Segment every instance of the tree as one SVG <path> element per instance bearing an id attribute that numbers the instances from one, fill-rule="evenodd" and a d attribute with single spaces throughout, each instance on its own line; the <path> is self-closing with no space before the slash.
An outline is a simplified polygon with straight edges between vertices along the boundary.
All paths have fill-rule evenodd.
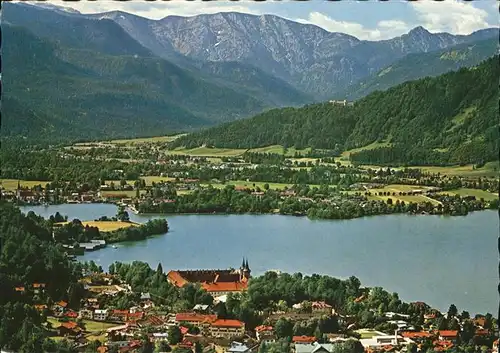
<path id="1" fill-rule="evenodd" d="M 142 340 L 143 345 L 142 343 L 141 353 L 152 353 L 154 352 L 154 348 L 153 344 L 149 338 L 148 336 L 144 336 Z"/>
<path id="2" fill-rule="evenodd" d="M 171 326 L 168 330 L 168 339 L 170 344 L 172 345 L 176 345 L 180 342 L 182 341 L 182 334 L 180 328 L 177 326 Z"/>
<path id="3" fill-rule="evenodd" d="M 200 342 L 195 342 L 195 353 L 201 353 L 203 352 L 203 348 Z"/>
<path id="4" fill-rule="evenodd" d="M 467 311 L 462 311 L 461 315 L 460 313 L 460 317 L 462 320 L 466 320 L 470 319 L 470 313 Z"/>
<path id="5" fill-rule="evenodd" d="M 131 219 L 129 219 L 129 215 L 127 211 L 122 207 L 120 207 L 117 213 L 117 216 L 116 216 L 118 220 L 123 222 L 127 222 Z"/>
<path id="6" fill-rule="evenodd" d="M 448 310 L 447 317 L 449 319 L 453 317 L 456 317 L 458 313 L 457 307 L 453 304 L 451 304 Z"/>
<path id="7" fill-rule="evenodd" d="M 274 328 L 277 336 L 280 338 L 292 337 L 293 335 L 293 325 L 290 321 L 286 320 L 288 319 L 280 318 L 276 323 Z"/>

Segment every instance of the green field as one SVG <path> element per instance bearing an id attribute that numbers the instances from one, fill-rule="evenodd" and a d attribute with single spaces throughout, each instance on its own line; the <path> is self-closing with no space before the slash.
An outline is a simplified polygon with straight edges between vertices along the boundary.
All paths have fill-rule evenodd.
<path id="1" fill-rule="evenodd" d="M 225 183 L 227 184 L 210 184 L 211 185 L 215 188 L 223 189 L 226 185 L 231 185 L 243 187 L 247 187 L 251 189 L 258 187 L 262 190 L 264 191 L 264 186 L 267 182 L 251 182 L 243 181 L 239 180 L 241 181 L 229 181 Z M 293 186 L 293 184 L 279 183 L 267 183 L 269 186 L 269 188 L 275 190 L 275 189 L 282 190 L 286 187 L 287 188 L 289 188 Z M 209 184 L 202 184 L 202 186 L 208 186 Z M 310 185 L 310 187 L 314 187 L 316 185 Z"/>
<path id="2" fill-rule="evenodd" d="M 6 190 L 12 191 L 17 190 L 18 183 L 18 179 L 0 179 L 0 186 L 1 186 Z M 42 187 L 46 187 L 44 186 L 49 182 L 45 181 L 26 181 L 20 180 L 19 182 L 22 188 L 23 187 L 31 188 L 37 185 L 42 185 Z"/>
<path id="3" fill-rule="evenodd" d="M 182 136 L 183 136 L 183 134 L 179 134 L 177 135 L 165 136 L 146 138 L 126 139 L 116 140 L 106 141 L 113 144 L 141 144 L 150 143 L 169 142 L 173 141 L 176 139 Z"/>
<path id="4" fill-rule="evenodd" d="M 175 178 L 168 177 L 154 176 L 143 176 L 145 177 L 141 177 L 141 179 L 145 180 L 147 186 L 151 186 L 153 182 L 158 183 L 171 181 L 175 181 Z"/>
<path id="5" fill-rule="evenodd" d="M 474 196 L 478 199 L 482 198 L 487 201 L 498 199 L 498 195 L 482 190 L 476 189 L 460 188 L 462 189 L 457 189 L 445 191 L 439 194 L 460 195 L 461 197 L 468 196 Z"/>
<path id="6" fill-rule="evenodd" d="M 178 155 L 198 156 L 203 157 L 236 157 L 241 155 L 247 150 L 243 149 L 234 149 L 214 148 L 202 147 L 198 147 L 192 149 L 178 148 L 171 150 L 166 151 L 167 154 Z"/>
<path id="7" fill-rule="evenodd" d="M 140 226 L 140 224 L 132 222 L 109 221 L 82 221 L 82 224 L 85 228 L 86 226 L 93 227 L 97 227 L 100 231 L 105 232 L 110 232 L 115 231 L 119 229 L 134 227 Z M 61 224 L 61 225 L 69 223 L 70 222 L 62 222 L 60 223 L 55 223 L 57 224 Z"/>
<path id="8" fill-rule="evenodd" d="M 368 145 L 361 147 L 349 150 L 343 152 L 341 156 L 344 160 L 348 160 L 350 156 L 350 154 L 360 152 L 364 150 L 369 150 L 378 148 L 391 146 L 391 143 L 383 142 L 375 142 Z"/>
<path id="9" fill-rule="evenodd" d="M 423 195 L 398 195 L 399 192 L 408 192 L 414 190 L 421 190 L 425 192 L 430 187 L 410 185 L 395 184 L 377 188 L 367 190 L 373 194 L 367 198 L 370 200 L 381 200 L 386 202 L 390 198 L 394 202 L 398 200 L 401 202 L 410 203 L 408 202 L 419 203 L 430 202 L 435 205 L 439 204 L 440 202 L 427 196 Z M 380 192 L 390 192 L 391 195 L 373 195 Z M 361 191 L 362 195 L 365 191 Z M 397 195 L 392 195 L 393 192 Z M 351 194 L 356 192 L 350 192 Z"/>

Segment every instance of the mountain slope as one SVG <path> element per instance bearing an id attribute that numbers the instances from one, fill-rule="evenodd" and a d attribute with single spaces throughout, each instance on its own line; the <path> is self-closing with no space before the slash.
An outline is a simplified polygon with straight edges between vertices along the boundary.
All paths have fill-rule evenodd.
<path id="1" fill-rule="evenodd" d="M 251 148 L 279 144 L 289 147 L 303 148 L 307 146 L 324 149 L 343 150 L 364 146 L 376 142 L 392 143 L 392 147 L 380 148 L 351 158 L 359 162 L 408 163 L 420 164 L 425 163 L 463 163 L 496 160 L 498 156 L 498 78 L 500 74 L 499 57 L 495 56 L 475 67 L 445 74 L 440 76 L 405 83 L 383 92 L 375 92 L 360 100 L 353 106 L 341 106 L 330 103 L 311 105 L 300 108 L 275 109 L 248 119 L 227 124 L 182 137 L 172 143 L 172 147 L 186 146 L 191 147 L 203 145 L 231 148 Z"/>
<path id="2" fill-rule="evenodd" d="M 2 131 L 4 135 L 20 134 L 38 139 L 42 135 L 48 138 L 98 138 L 120 136 L 154 135 L 206 126 L 218 121 L 225 121 L 243 117 L 262 110 L 265 104 L 249 96 L 198 78 L 163 59 L 105 55 L 92 51 L 66 48 L 36 37 L 26 29 L 3 24 L 3 37 L 8 44 L 3 48 L 4 73 L 2 82 L 4 89 Z M 26 123 L 21 130 L 16 119 L 25 119 Z"/>
<path id="3" fill-rule="evenodd" d="M 46 5 L 15 3 L 7 3 L 4 7 L 3 18 L 4 22 L 25 27 L 38 36 L 47 40 L 52 41 L 69 48 L 90 50 L 110 55 L 136 55 L 140 57 L 155 57 L 154 53 L 137 42 L 119 25 L 109 16 L 101 16 L 83 15 L 77 12 L 64 11 L 53 5 Z M 213 62 L 207 63 L 172 52 L 171 55 L 160 56 L 188 71 L 195 76 L 250 96 L 259 101 L 265 106 L 271 107 L 282 106 L 298 106 L 315 100 L 287 83 L 253 66 L 235 62 Z M 127 18 L 140 28 L 143 23 L 147 24 L 152 21 L 140 17 L 124 13 L 116 13 L 117 18 L 122 17 Z"/>
<path id="4" fill-rule="evenodd" d="M 467 36 L 440 33 L 432 34 L 420 26 L 402 36 L 380 42 L 361 41 L 354 37 L 340 33 L 331 33 L 317 26 L 298 23 L 271 15 L 258 16 L 238 13 L 222 13 L 189 17 L 170 16 L 156 21 L 117 11 L 108 13 L 93 15 L 93 18 L 103 18 L 115 21 L 136 40 L 157 55 L 174 60 L 177 54 L 202 61 L 229 62 L 239 62 L 252 65 L 291 84 L 304 92 L 326 98 L 363 78 L 375 73 L 397 60 L 411 53 L 430 52 L 459 44 L 498 36 L 498 29 L 482 30 Z"/>
<path id="5" fill-rule="evenodd" d="M 443 50 L 424 53 L 410 54 L 392 64 L 384 69 L 354 85 L 347 88 L 346 91 L 337 93 L 336 97 L 340 99 L 346 99 L 350 101 L 358 99 L 376 90 L 384 90 L 401 83 L 429 76 L 437 76 L 450 71 L 455 71 L 463 67 L 469 67 L 477 65 L 486 59 L 494 55 L 498 50 L 498 39 L 493 38 L 454 46 Z"/>

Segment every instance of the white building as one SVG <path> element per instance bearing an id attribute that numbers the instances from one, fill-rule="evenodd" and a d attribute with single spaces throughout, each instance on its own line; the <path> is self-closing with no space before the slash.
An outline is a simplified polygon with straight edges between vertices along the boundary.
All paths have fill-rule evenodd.
<path id="1" fill-rule="evenodd" d="M 397 330 L 394 335 L 381 335 L 366 339 L 361 339 L 359 340 L 365 349 L 370 348 L 379 348 L 390 345 L 393 346 L 407 345 L 415 342 L 408 338 L 405 338 L 397 334 Z"/>
<path id="2" fill-rule="evenodd" d="M 96 309 L 94 312 L 94 320 L 97 321 L 106 321 L 108 318 L 109 314 L 107 309 Z"/>

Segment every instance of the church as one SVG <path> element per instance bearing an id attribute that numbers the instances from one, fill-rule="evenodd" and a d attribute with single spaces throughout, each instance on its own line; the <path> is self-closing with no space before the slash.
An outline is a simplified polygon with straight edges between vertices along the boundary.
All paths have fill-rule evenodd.
<path id="1" fill-rule="evenodd" d="M 215 297 L 232 293 L 238 293 L 247 289 L 248 284 L 251 274 L 247 259 L 243 259 L 242 265 L 239 269 L 213 270 L 176 270 L 168 272 L 167 277 L 170 283 L 180 288 L 189 283 L 198 283 L 210 294 Z"/>

